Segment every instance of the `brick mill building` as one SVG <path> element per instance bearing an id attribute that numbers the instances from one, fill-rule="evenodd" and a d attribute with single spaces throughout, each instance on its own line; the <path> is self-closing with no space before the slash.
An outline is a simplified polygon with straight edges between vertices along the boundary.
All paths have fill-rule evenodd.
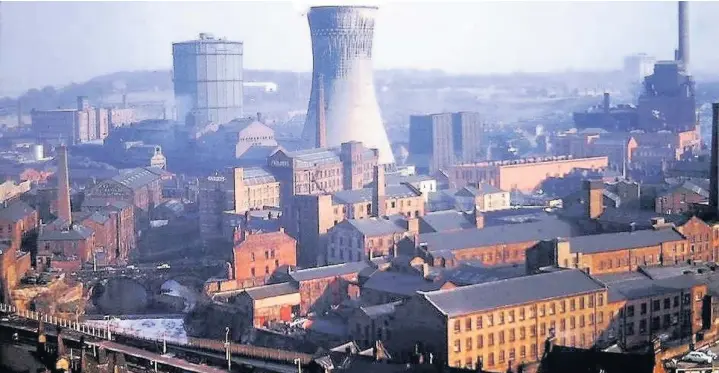
<path id="1" fill-rule="evenodd" d="M 450 183 L 456 187 L 462 187 L 468 184 L 486 183 L 505 191 L 518 190 L 524 192 L 530 192 L 536 189 L 546 179 L 550 177 L 561 177 L 577 169 L 601 170 L 607 168 L 608 160 L 607 156 L 578 158 L 570 156 L 543 157 L 503 161 L 492 161 L 454 165 L 447 168 L 446 173 L 449 177 Z"/>
<path id="2" fill-rule="evenodd" d="M 256 233 L 246 230 L 239 232 L 233 251 L 233 279 L 237 284 L 238 288 L 246 288 L 263 285 L 279 268 L 296 267 L 296 241 L 282 230 L 278 232 Z"/>
<path id="3" fill-rule="evenodd" d="M 400 351 L 412 348 L 419 342 L 440 362 L 452 367 L 473 369 L 481 359 L 484 368 L 493 371 L 505 371 L 509 368 L 515 369 L 520 362 L 537 362 L 544 352 L 544 341 L 551 336 L 557 336 L 559 344 L 570 346 L 589 348 L 611 321 L 607 309 L 607 287 L 580 270 L 563 270 L 553 272 L 443 290 L 422 293 L 396 308 L 392 344 Z"/>

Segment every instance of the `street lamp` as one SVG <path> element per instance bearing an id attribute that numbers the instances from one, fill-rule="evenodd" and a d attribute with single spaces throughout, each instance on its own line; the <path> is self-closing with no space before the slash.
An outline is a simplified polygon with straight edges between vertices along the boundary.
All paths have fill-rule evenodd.
<path id="1" fill-rule="evenodd" d="M 226 355 L 228 367 L 228 371 L 231 372 L 231 361 L 230 340 L 230 328 L 226 327 L 225 343 L 226 351 Z"/>

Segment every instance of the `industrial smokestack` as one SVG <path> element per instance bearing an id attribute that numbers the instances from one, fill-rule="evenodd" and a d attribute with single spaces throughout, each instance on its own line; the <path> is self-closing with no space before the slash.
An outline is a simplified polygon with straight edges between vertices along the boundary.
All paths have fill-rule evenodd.
<path id="1" fill-rule="evenodd" d="M 57 196 L 58 200 L 58 218 L 65 220 L 68 224 L 71 223 L 71 215 L 70 192 L 69 180 L 68 161 L 67 147 L 63 145 L 58 148 L 58 192 Z"/>
<path id="2" fill-rule="evenodd" d="M 610 95 L 608 92 L 604 92 L 603 97 L 603 111 L 606 115 L 607 114 L 610 112 Z"/>
<path id="3" fill-rule="evenodd" d="M 715 217 L 719 217 L 719 137 L 719 103 L 712 103 L 712 124 L 711 151 L 710 189 L 710 208 Z"/>
<path id="4" fill-rule="evenodd" d="M 678 1 L 678 46 L 676 59 L 684 65 L 684 68 L 688 70 L 689 64 L 689 25 L 687 5 L 687 1 Z"/>

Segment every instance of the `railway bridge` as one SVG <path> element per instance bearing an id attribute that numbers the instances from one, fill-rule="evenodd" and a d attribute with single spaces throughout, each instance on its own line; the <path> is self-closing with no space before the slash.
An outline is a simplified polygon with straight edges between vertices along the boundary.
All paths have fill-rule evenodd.
<path id="1" fill-rule="evenodd" d="M 153 339 L 131 334 L 124 330 L 116 329 L 109 323 L 106 328 L 27 310 L 19 310 L 14 306 L 0 303 L 0 313 L 5 315 L 0 321 L 0 327 L 13 329 L 23 333 L 40 334 L 45 330 L 45 325 L 53 325 L 70 334 L 78 337 L 74 338 L 85 343 L 87 348 L 100 349 L 122 354 L 154 364 L 156 369 L 159 366 L 169 367 L 169 371 L 187 371 L 199 373 L 213 373 L 222 371 L 241 372 L 257 369 L 276 373 L 310 372 L 321 371 L 313 356 L 296 352 L 241 344 L 230 341 L 222 341 L 194 338 L 171 338 Z M 194 366 L 187 360 L 212 364 L 203 371 L 202 365 Z M 183 356 L 183 360 L 172 356 Z"/>

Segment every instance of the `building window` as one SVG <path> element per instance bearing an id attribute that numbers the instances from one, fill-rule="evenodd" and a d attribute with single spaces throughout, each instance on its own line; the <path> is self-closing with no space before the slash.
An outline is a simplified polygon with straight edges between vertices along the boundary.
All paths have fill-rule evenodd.
<path id="1" fill-rule="evenodd" d="M 647 312 L 647 305 L 646 303 L 642 303 L 640 306 L 640 315 L 645 315 Z"/>
<path id="2" fill-rule="evenodd" d="M 487 318 L 488 322 L 487 323 L 489 327 L 492 327 L 494 325 L 493 320 L 493 316 L 494 315 L 490 314 L 488 316 L 487 314 Z"/>
<path id="3" fill-rule="evenodd" d="M 519 332 L 519 336 L 520 340 L 525 340 L 526 336 L 526 328 L 524 327 L 520 327 Z"/>
<path id="4" fill-rule="evenodd" d="M 276 257 L 275 256 L 275 251 L 273 248 L 270 252 L 271 259 L 272 258 Z"/>
<path id="5" fill-rule="evenodd" d="M 250 259 L 253 263 L 255 260 L 255 253 L 251 253 Z"/>
<path id="6" fill-rule="evenodd" d="M 471 318 L 467 318 L 465 321 L 465 331 L 471 331 L 472 329 L 472 320 Z"/>
<path id="7" fill-rule="evenodd" d="M 585 301 L 584 297 L 580 297 L 579 300 L 579 309 L 582 310 L 585 308 Z"/>
<path id="8" fill-rule="evenodd" d="M 495 364 L 494 357 L 494 353 L 490 352 L 488 356 L 488 366 L 494 366 Z"/>
<path id="9" fill-rule="evenodd" d="M 510 348 L 509 351 L 508 358 L 509 356 L 509 361 L 514 361 L 515 359 L 515 348 Z"/>
<path id="10" fill-rule="evenodd" d="M 269 275 L 270 271 L 269 272 L 269 268 L 267 265 L 265 268 L 265 274 L 268 275 Z"/>
<path id="11" fill-rule="evenodd" d="M 461 341 L 458 339 L 454 341 L 454 352 L 461 352 Z"/>
<path id="12" fill-rule="evenodd" d="M 566 302 L 567 301 L 563 300 L 559 303 L 559 312 L 561 313 L 565 313 L 566 311 Z"/>
<path id="13" fill-rule="evenodd" d="M 460 320 L 455 320 L 454 323 L 454 332 L 457 333 L 461 332 L 461 324 Z"/>
<path id="14" fill-rule="evenodd" d="M 515 312 L 516 311 L 512 310 L 508 312 L 508 321 L 509 323 L 513 323 L 514 321 Z"/>
<path id="15" fill-rule="evenodd" d="M 639 323 L 639 333 L 641 334 L 645 334 L 647 330 L 647 323 L 645 319 L 641 319 Z"/>
<path id="16" fill-rule="evenodd" d="M 494 344 L 494 335 L 493 333 L 489 333 L 488 336 L 488 344 L 489 346 L 493 346 Z"/>
<path id="17" fill-rule="evenodd" d="M 671 307 L 671 298 L 665 298 L 663 301 L 663 309 L 670 309 Z"/>
<path id="18" fill-rule="evenodd" d="M 535 325 L 533 325 L 529 327 L 529 331 L 530 337 L 535 337 L 536 335 L 537 330 L 537 326 Z"/>
<path id="19" fill-rule="evenodd" d="M 519 321 L 521 321 L 525 320 L 525 308 L 523 307 L 519 309 Z"/>
<path id="20" fill-rule="evenodd" d="M 483 337 L 482 335 L 478 335 L 477 338 L 477 348 L 479 349 L 483 348 Z"/>
<path id="21" fill-rule="evenodd" d="M 597 315 L 597 323 L 601 324 L 602 322 L 603 324 L 603 312 L 598 312 Z"/>
<path id="22" fill-rule="evenodd" d="M 673 300 L 673 307 L 678 307 L 679 305 L 679 296 L 675 296 Z"/>
<path id="23" fill-rule="evenodd" d="M 264 252 L 265 259 L 269 259 L 269 252 L 267 251 Z"/>
<path id="24" fill-rule="evenodd" d="M 597 297 L 597 305 L 599 306 L 603 306 L 604 304 L 604 295 L 602 294 L 598 294 Z"/>
<path id="25" fill-rule="evenodd" d="M 498 317 L 499 317 L 498 322 L 499 325 L 503 325 L 504 323 L 504 312 L 502 311 L 503 312 L 499 312 Z"/>
<path id="26" fill-rule="evenodd" d="M 472 342 L 472 338 L 470 337 L 468 338 L 466 338 L 466 351 L 471 351 L 473 349 Z"/>
<path id="27" fill-rule="evenodd" d="M 560 329 L 558 330 L 562 331 L 565 331 L 566 327 L 566 319 L 562 318 L 560 321 Z"/>
<path id="28" fill-rule="evenodd" d="M 504 344 L 505 342 L 505 335 L 504 331 L 500 331 L 498 332 L 499 344 Z"/>
<path id="29" fill-rule="evenodd" d="M 509 332 L 509 342 L 514 342 L 515 340 L 515 329 L 510 329 Z"/>
<path id="30" fill-rule="evenodd" d="M 482 316 L 478 316 L 476 319 L 476 328 L 478 329 L 482 329 L 483 325 L 483 320 Z"/>
<path id="31" fill-rule="evenodd" d="M 526 358 L 526 348 L 525 346 L 521 346 L 520 349 L 520 359 L 525 360 Z"/>
<path id="32" fill-rule="evenodd" d="M 660 300 L 653 300 L 652 307 L 652 311 L 659 311 L 660 309 Z"/>
<path id="33" fill-rule="evenodd" d="M 546 334 L 546 323 L 541 323 L 540 326 L 540 336 L 545 336 Z"/>
<path id="34" fill-rule="evenodd" d="M 594 306 L 594 295 L 590 295 L 588 298 L 588 306 L 589 308 L 593 308 Z"/>
<path id="35" fill-rule="evenodd" d="M 570 321 L 570 329 L 575 329 L 576 326 L 575 321 L 575 317 L 573 316 L 569 319 Z"/>
<path id="36" fill-rule="evenodd" d="M 252 277 L 255 277 L 255 268 L 251 268 L 250 271 Z"/>
<path id="37" fill-rule="evenodd" d="M 555 304 L 552 302 L 549 307 L 549 313 L 547 314 L 551 315 L 554 315 L 555 313 Z"/>

